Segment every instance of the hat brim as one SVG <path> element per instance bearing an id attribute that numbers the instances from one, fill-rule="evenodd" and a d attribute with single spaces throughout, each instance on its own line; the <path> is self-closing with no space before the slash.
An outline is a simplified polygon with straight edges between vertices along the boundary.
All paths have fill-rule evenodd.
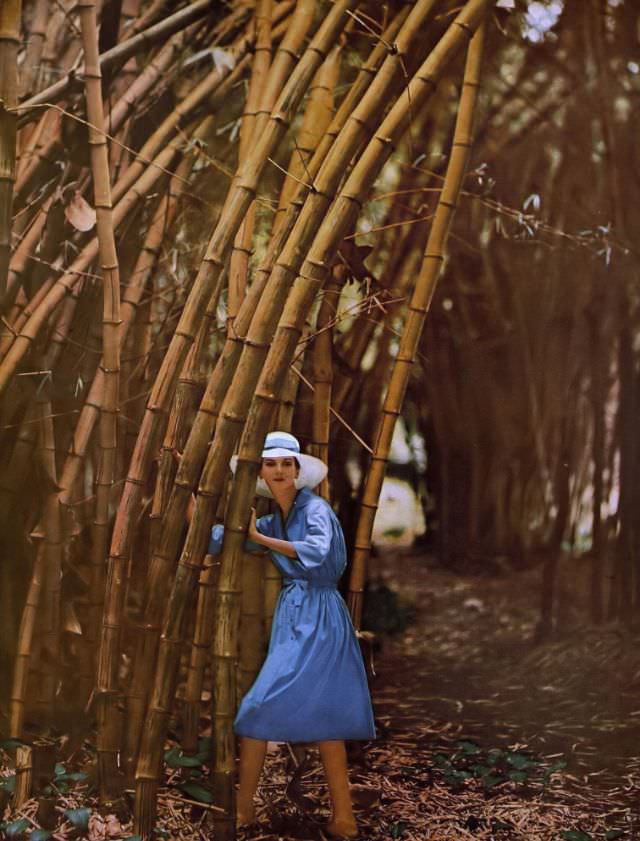
<path id="1" fill-rule="evenodd" d="M 311 489 L 315 488 L 326 478 L 328 471 L 327 465 L 316 457 L 301 453 L 296 453 L 283 448 L 272 448 L 262 454 L 262 458 L 294 458 L 298 461 L 300 468 L 295 484 L 297 489 L 305 487 Z M 256 489 L 257 495 L 274 498 L 263 478 L 258 478 Z M 231 472 L 235 475 L 238 457 L 234 455 L 230 460 Z"/>

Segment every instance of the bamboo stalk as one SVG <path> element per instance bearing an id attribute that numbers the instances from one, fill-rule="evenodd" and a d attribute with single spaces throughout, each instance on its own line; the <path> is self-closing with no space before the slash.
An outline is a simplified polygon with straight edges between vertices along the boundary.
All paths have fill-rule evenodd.
<path id="1" fill-rule="evenodd" d="M 473 37 L 468 54 L 462 93 L 447 172 L 426 247 L 421 269 L 409 307 L 409 312 L 392 372 L 375 438 L 375 447 L 365 485 L 356 535 L 355 548 L 349 586 L 349 607 L 355 627 L 360 628 L 362 612 L 362 596 L 364 588 L 367 561 L 371 546 L 371 534 L 390 450 L 393 431 L 399 414 L 426 317 L 441 269 L 447 237 L 464 178 L 471 148 L 473 120 L 476 106 L 485 30 L 481 27 Z"/>
<path id="2" fill-rule="evenodd" d="M 265 89 L 271 57 L 271 26 L 272 4 L 271 0 L 259 0 L 255 14 L 255 45 L 250 82 L 241 126 L 238 159 L 239 166 L 243 165 L 254 139 L 257 111 Z M 227 313 L 228 325 L 231 330 L 240 305 L 245 293 L 255 214 L 255 202 L 252 201 L 235 237 L 230 259 Z M 289 39 L 290 27 L 280 47 L 280 52 Z M 303 4 L 297 4 L 294 22 Z M 275 102 L 275 89 L 274 100 L 268 105 L 269 113 Z"/>
<path id="3" fill-rule="evenodd" d="M 102 573 L 108 552 L 110 518 L 109 513 L 110 492 L 115 478 L 117 447 L 117 416 L 119 408 L 120 342 L 120 291 L 119 268 L 115 242 L 107 143 L 105 133 L 95 4 L 94 0 L 79 0 L 79 7 L 85 66 L 84 71 L 92 171 L 97 222 L 97 240 L 103 287 L 102 360 L 103 383 L 100 410 L 99 466 L 95 482 L 96 492 L 95 517 L 92 530 L 92 575 L 94 579 L 93 593 L 102 592 L 104 579 Z M 100 766 L 101 795 L 107 797 L 117 786 L 118 769 L 116 765 L 105 763 Z M 98 761 L 104 763 L 104 757 L 99 754 Z"/>
<path id="4" fill-rule="evenodd" d="M 310 453 L 321 459 L 324 463 L 329 464 L 329 444 L 331 413 L 331 398 L 333 378 L 333 325 L 337 312 L 340 295 L 348 273 L 347 267 L 339 263 L 333 270 L 333 279 L 325 286 L 317 320 L 317 333 L 314 339 L 313 350 L 313 369 L 315 390 L 313 394 L 313 438 Z M 327 476 L 316 491 L 326 499 L 330 499 L 329 481 Z"/>
<path id="5" fill-rule="evenodd" d="M 241 625 L 242 631 L 240 639 L 237 683 L 239 699 L 248 691 L 258 674 L 264 657 L 265 633 L 263 618 L 265 554 L 245 553 L 242 565 Z"/>
<path id="6" fill-rule="evenodd" d="M 99 248 L 97 237 L 88 243 L 69 267 L 54 283 L 50 291 L 34 311 L 19 334 L 13 338 L 13 343 L 0 364 L 0 394 L 6 389 L 12 377 L 22 360 L 51 314 L 64 298 L 71 293 L 78 281 L 98 255 Z M 113 212 L 113 223 L 116 228 L 127 216 L 155 182 L 170 163 L 177 151 L 175 143 L 170 143 L 154 160 L 154 166 L 149 167 L 121 199 Z"/>
<path id="7" fill-rule="evenodd" d="M 198 582 L 198 599 L 196 612 L 194 634 L 187 673 L 183 713 L 183 735 L 182 744 L 184 752 L 195 752 L 197 748 L 203 687 L 206 667 L 210 660 L 211 645 L 216 619 L 215 600 L 219 570 L 219 561 L 209 556 L 205 560 Z"/>
<path id="8" fill-rule="evenodd" d="M 297 190 L 298 183 L 307 182 L 311 174 L 308 165 L 322 138 L 329 127 L 334 116 L 333 95 L 340 69 L 341 45 L 336 45 L 317 73 L 310 87 L 309 99 L 289 162 L 286 176 L 281 189 L 276 215 L 273 224 L 273 230 L 276 230 Z"/>
<path id="9" fill-rule="evenodd" d="M 17 103 L 18 93 L 18 69 L 17 60 L 20 43 L 21 0 L 5 0 L 0 7 L 0 300 L 4 299 L 11 249 L 11 227 L 13 196 L 16 168 L 16 136 L 17 126 L 16 115 L 12 110 Z"/>
<path id="10" fill-rule="evenodd" d="M 60 549 L 61 545 L 60 521 L 57 503 L 55 499 L 56 478 L 55 455 L 55 440 L 49 400 L 39 401 L 37 409 L 39 418 L 40 456 L 45 474 L 50 484 L 45 505 L 45 520 L 49 528 L 48 536 L 38 544 L 37 550 L 19 630 L 10 703 L 10 736 L 20 740 L 24 734 L 24 718 L 29 674 L 36 626 L 44 627 L 42 604 L 47 581 L 55 586 L 54 575 L 58 576 L 57 593 L 59 597 L 59 581 L 61 565 Z M 55 640 L 58 629 L 49 627 L 49 632 L 53 631 L 53 647 L 47 646 L 47 655 L 55 658 L 57 646 Z M 49 623 L 55 623 L 55 613 L 49 612 Z M 53 710 L 49 710 L 49 719 L 51 723 Z M 57 595 L 54 589 L 53 598 Z"/>

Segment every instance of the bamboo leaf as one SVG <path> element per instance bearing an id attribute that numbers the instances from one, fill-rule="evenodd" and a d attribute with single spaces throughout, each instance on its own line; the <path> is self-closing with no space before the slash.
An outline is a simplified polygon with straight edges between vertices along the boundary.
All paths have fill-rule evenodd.
<path id="1" fill-rule="evenodd" d="M 562 839 L 565 841 L 593 841 L 592 836 L 587 833 L 580 830 L 572 830 L 570 831 L 563 831 L 561 834 Z"/>
<path id="2" fill-rule="evenodd" d="M 15 773 L 13 775 L 6 777 L 0 779 L 0 788 L 11 793 L 15 792 L 16 778 Z"/>
<path id="3" fill-rule="evenodd" d="M 11 750 L 22 746 L 26 743 L 17 739 L 9 739 L 0 741 L 0 749 L 7 750 Z"/>
<path id="4" fill-rule="evenodd" d="M 83 808 L 69 809 L 65 810 L 63 814 L 66 820 L 67 820 L 77 829 L 84 832 L 88 829 L 89 820 L 91 813 L 91 809 L 84 807 Z"/>
<path id="5" fill-rule="evenodd" d="M 190 798 L 199 802 L 210 804 L 213 803 L 214 799 L 212 792 L 199 783 L 187 782 L 178 786 L 179 789 Z"/>
<path id="6" fill-rule="evenodd" d="M 165 762 L 169 767 L 174 768 L 186 767 L 189 768 L 196 768 L 201 766 L 203 761 L 199 756 L 190 756 L 182 754 L 179 748 L 175 747 L 164 753 L 164 758 Z"/>
<path id="7" fill-rule="evenodd" d="M 75 191 L 74 195 L 69 203 L 65 208 L 65 216 L 69 223 L 79 231 L 84 232 L 91 230 L 95 226 L 97 217 L 95 209 L 90 206 L 79 191 Z"/>
<path id="8" fill-rule="evenodd" d="M 29 820 L 22 818 L 6 825 L 4 829 L 4 835 L 8 838 L 16 838 L 24 834 L 30 825 Z"/>
<path id="9" fill-rule="evenodd" d="M 48 839 L 52 837 L 53 833 L 51 831 L 42 829 L 37 829 L 30 833 L 29 837 L 29 841 L 48 841 Z"/>

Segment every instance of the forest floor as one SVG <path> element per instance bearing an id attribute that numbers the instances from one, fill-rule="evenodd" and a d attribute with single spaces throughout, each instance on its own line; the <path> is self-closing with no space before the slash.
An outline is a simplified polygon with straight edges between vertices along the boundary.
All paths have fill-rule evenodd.
<path id="1" fill-rule="evenodd" d="M 379 626 L 396 632 L 377 634 L 372 690 L 379 738 L 372 743 L 351 746 L 350 763 L 361 841 L 610 841 L 640 841 L 640 645 L 613 627 L 565 631 L 549 641 L 536 644 L 538 573 L 462 576 L 443 571 L 424 556 L 393 551 L 376 560 L 368 612 Z M 240 841 L 321 841 L 329 803 L 316 753 L 291 752 L 285 745 L 271 744 L 259 796 L 257 825 L 239 834 Z M 91 792 L 90 762 L 84 767 L 59 766 L 56 778 L 58 820 L 50 833 L 35 833 L 38 803 L 34 800 L 5 814 L 4 837 L 28 837 L 33 840 L 87 838 L 93 841 L 132 837 L 130 816 L 124 808 L 117 815 L 99 807 Z M 213 809 L 207 802 L 206 769 L 184 766 L 173 742 L 165 756 L 170 770 L 160 796 L 159 838 L 214 840 Z M 8 784 L 12 772 L 7 764 L 0 772 Z"/>
<path id="2" fill-rule="evenodd" d="M 380 738 L 352 756 L 352 772 L 362 841 L 462 841 L 466 839 L 505 841 L 640 841 L 640 653 L 636 639 L 624 638 L 616 627 L 564 631 L 545 643 L 534 643 L 538 614 L 539 571 L 504 575 L 462 576 L 443 571 L 422 556 L 393 552 L 375 561 L 374 585 L 368 611 L 383 628 L 401 624 L 404 611 L 406 626 L 392 635 L 381 635 L 380 649 L 374 656 L 373 698 Z M 268 762 L 268 782 L 261 788 L 261 825 L 246 836 L 254 841 L 322 838 L 312 822 L 326 819 L 327 803 L 317 759 L 293 776 L 293 762 L 282 748 L 274 748 Z"/>

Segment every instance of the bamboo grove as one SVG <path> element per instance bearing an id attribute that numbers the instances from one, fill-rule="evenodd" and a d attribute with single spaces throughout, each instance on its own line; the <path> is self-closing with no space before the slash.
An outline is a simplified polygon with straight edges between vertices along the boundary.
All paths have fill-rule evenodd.
<path id="1" fill-rule="evenodd" d="M 78 3 L 12 0 L 0 10 L 0 495 L 2 655 L 2 729 L 15 739 L 72 730 L 72 740 L 95 739 L 99 793 L 108 802 L 133 789 L 136 833 L 149 838 L 155 823 L 166 736 L 177 733 L 186 754 L 197 751 L 203 692 L 213 690 L 211 780 L 217 838 L 232 838 L 235 749 L 231 726 L 237 703 L 259 668 L 280 579 L 267 560 L 242 551 L 263 440 L 269 428 L 290 429 L 331 468 L 321 489 L 345 523 L 353 554 L 345 593 L 357 628 L 361 626 L 373 525 L 397 419 L 426 443 L 429 468 L 420 480 L 433 550 L 446 562 L 540 567 L 541 634 L 551 631 L 568 604 L 593 621 L 630 620 L 638 600 L 636 501 L 637 300 L 632 245 L 637 211 L 624 193 L 624 167 L 636 178 L 633 137 L 638 15 L 629 2 L 555 2 L 558 20 L 537 31 L 527 3 L 433 0 L 394 2 L 291 0 L 173 3 L 168 0 L 82 0 Z M 217 520 L 227 525 L 220 558 L 205 555 L 210 527 Z M 236 452 L 239 462 L 233 482 L 227 464 Z"/>

